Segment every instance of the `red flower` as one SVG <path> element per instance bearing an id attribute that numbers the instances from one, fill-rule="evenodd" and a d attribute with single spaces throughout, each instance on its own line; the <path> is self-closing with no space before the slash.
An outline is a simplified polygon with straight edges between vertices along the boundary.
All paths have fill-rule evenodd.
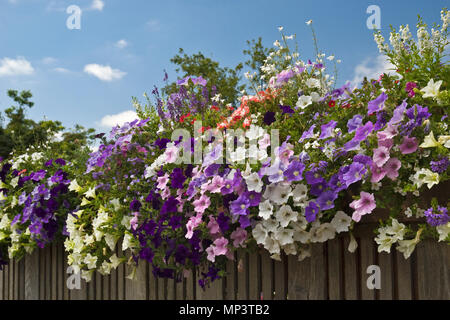
<path id="1" fill-rule="evenodd" d="M 332 100 L 328 102 L 329 107 L 332 107 L 330 108 L 335 107 L 336 103 L 336 101 Z"/>
<path id="2" fill-rule="evenodd" d="M 219 111 L 219 107 L 213 105 L 212 107 L 211 105 L 211 109 L 215 111 Z"/>

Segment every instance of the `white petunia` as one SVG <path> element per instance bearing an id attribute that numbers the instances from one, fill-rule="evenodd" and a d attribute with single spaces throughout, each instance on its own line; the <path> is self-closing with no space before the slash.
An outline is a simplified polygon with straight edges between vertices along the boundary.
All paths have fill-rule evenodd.
<path id="1" fill-rule="evenodd" d="M 293 236 L 294 230 L 286 228 L 279 228 L 274 234 L 274 238 L 278 241 L 281 246 L 282 246 L 293 243 Z"/>
<path id="2" fill-rule="evenodd" d="M 286 255 L 296 255 L 297 253 L 297 249 L 295 244 L 293 243 L 289 243 L 291 244 L 284 245 L 282 248 Z"/>
<path id="3" fill-rule="evenodd" d="M 293 190 L 292 193 L 292 195 L 294 202 L 302 202 L 307 199 L 307 192 L 308 190 L 306 185 L 304 184 L 297 184 Z"/>
<path id="4" fill-rule="evenodd" d="M 420 91 L 424 93 L 423 96 L 425 98 L 429 97 L 433 97 L 433 98 L 438 96 L 440 87 L 443 82 L 444 81 L 440 80 L 436 82 L 434 82 L 434 79 L 430 79 L 426 87 L 422 88 Z"/>
<path id="5" fill-rule="evenodd" d="M 329 223 L 324 223 L 317 226 L 313 226 L 310 231 L 311 235 L 311 242 L 317 242 L 322 243 L 332 239 L 334 239 L 336 232 L 335 228 Z"/>
<path id="6" fill-rule="evenodd" d="M 440 225 L 436 227 L 436 229 L 439 235 L 439 242 L 442 241 L 446 240 L 449 235 L 450 231 L 450 222 L 448 222 L 448 223 L 444 225 Z"/>
<path id="7" fill-rule="evenodd" d="M 86 197 L 87 198 L 94 198 L 96 197 L 95 192 L 95 188 L 90 188 L 89 190 L 84 193 L 84 194 Z"/>
<path id="8" fill-rule="evenodd" d="M 283 205 L 276 213 L 275 215 L 277 219 L 282 227 L 286 227 L 288 226 L 290 222 L 294 222 L 297 221 L 297 216 L 298 216 L 297 212 L 293 211 L 291 207 L 288 205 Z"/>
<path id="9" fill-rule="evenodd" d="M 317 79 L 313 78 L 309 78 L 308 80 L 307 78 L 306 85 L 310 88 L 320 88 L 320 81 Z"/>
<path id="10" fill-rule="evenodd" d="M 97 256 L 92 256 L 89 252 L 85 257 L 83 261 L 86 264 L 88 269 L 95 269 L 96 267 L 97 262 L 98 258 Z"/>
<path id="11" fill-rule="evenodd" d="M 267 231 L 270 232 L 274 232 L 278 229 L 279 225 L 279 222 L 275 219 L 271 218 L 270 219 L 264 220 L 262 223 L 262 224 Z"/>
<path id="12" fill-rule="evenodd" d="M 287 203 L 288 200 L 291 194 L 291 186 L 287 184 L 283 185 L 279 184 L 273 190 L 272 194 L 269 195 L 269 199 L 275 203 L 279 205 L 283 205 L 283 204 Z"/>
<path id="13" fill-rule="evenodd" d="M 280 246 L 278 242 L 270 237 L 267 237 L 264 243 L 264 248 L 268 250 L 270 254 L 279 254 L 280 252 Z"/>
<path id="14" fill-rule="evenodd" d="M 271 201 L 267 200 L 259 203 L 259 211 L 258 215 L 264 219 L 265 220 L 269 219 L 272 216 L 273 212 L 273 205 L 269 202 Z"/>
<path id="15" fill-rule="evenodd" d="M 81 191 L 82 189 L 77 182 L 77 181 L 75 178 L 74 181 L 73 179 L 69 185 L 69 191 L 73 191 L 77 192 L 77 193 Z"/>
<path id="16" fill-rule="evenodd" d="M 312 104 L 312 98 L 311 96 L 303 95 L 299 97 L 296 104 L 296 107 L 298 107 L 302 109 L 304 109 L 308 106 Z"/>
<path id="17" fill-rule="evenodd" d="M 259 244 L 263 244 L 265 241 L 268 235 L 268 232 L 261 223 L 258 223 L 252 231 L 252 234 L 258 245 Z"/>
<path id="18" fill-rule="evenodd" d="M 253 173 L 248 176 L 244 177 L 245 181 L 246 182 L 248 191 L 253 191 L 258 192 L 258 193 L 262 191 L 263 183 L 258 174 L 259 173 Z"/>
<path id="19" fill-rule="evenodd" d="M 331 223 L 336 230 L 337 233 L 346 232 L 348 231 L 352 220 L 353 219 L 342 211 L 337 211 L 331 222 Z"/>

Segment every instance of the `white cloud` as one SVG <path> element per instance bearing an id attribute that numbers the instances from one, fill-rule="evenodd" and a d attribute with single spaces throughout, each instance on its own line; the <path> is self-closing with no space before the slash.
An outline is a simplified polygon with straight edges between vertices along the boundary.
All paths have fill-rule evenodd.
<path id="1" fill-rule="evenodd" d="M 102 11 L 104 7 L 104 2 L 101 0 L 93 0 L 93 1 L 90 8 L 91 10 L 95 10 Z"/>
<path id="2" fill-rule="evenodd" d="M 67 68 L 58 67 L 56 68 L 54 68 L 53 71 L 60 73 L 70 73 L 70 70 L 66 69 Z"/>
<path id="3" fill-rule="evenodd" d="M 40 61 L 44 64 L 48 65 L 53 64 L 57 62 L 57 59 L 52 57 L 45 57 Z"/>
<path id="4" fill-rule="evenodd" d="M 101 120 L 99 125 L 105 128 L 109 128 L 113 127 L 117 125 L 121 125 L 127 122 L 130 122 L 138 118 L 138 117 L 135 111 L 134 111 L 128 110 L 130 111 L 125 111 L 117 114 L 109 115 L 104 116 Z"/>
<path id="5" fill-rule="evenodd" d="M 0 77 L 3 76 L 27 75 L 30 75 L 34 73 L 34 69 L 29 61 L 28 61 L 23 57 L 18 57 L 15 59 L 13 59 L 6 57 L 2 59 L 0 59 Z"/>
<path id="6" fill-rule="evenodd" d="M 352 85 L 360 85 L 365 76 L 368 80 L 373 79 L 378 79 L 380 75 L 384 73 L 391 74 L 391 75 L 396 74 L 396 67 L 387 60 L 385 56 L 380 55 L 375 58 L 368 58 L 356 66 L 354 72 L 354 77 L 352 81 Z"/>
<path id="7" fill-rule="evenodd" d="M 128 42 L 124 39 L 120 39 L 122 40 L 117 41 L 115 44 L 116 47 L 122 49 L 128 46 Z"/>
<path id="8" fill-rule="evenodd" d="M 105 66 L 97 64 L 89 64 L 84 67 L 84 72 L 92 75 L 103 81 L 108 81 L 118 80 L 125 76 L 127 72 L 124 72 L 118 69 L 113 69 L 109 66 Z"/>

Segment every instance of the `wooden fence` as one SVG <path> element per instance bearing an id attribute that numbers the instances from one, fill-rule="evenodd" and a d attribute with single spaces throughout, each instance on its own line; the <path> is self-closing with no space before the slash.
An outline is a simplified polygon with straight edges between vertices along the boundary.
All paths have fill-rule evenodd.
<path id="1" fill-rule="evenodd" d="M 271 260 L 268 254 L 264 252 L 252 254 L 238 254 L 235 262 L 229 262 L 227 269 L 228 275 L 224 278 L 216 281 L 204 292 L 197 283 L 195 272 L 178 284 L 173 280 L 155 279 L 148 265 L 142 263 L 137 270 L 137 279 L 133 281 L 125 278 L 130 271 L 128 266 L 121 266 L 108 276 L 95 275 L 90 283 L 81 282 L 81 289 L 68 290 L 66 283 L 68 275 L 65 254 L 61 244 L 38 250 L 21 261 L 12 263 L 0 272 L 0 300 L 85 300 L 139 300 L 150 299 L 154 300 L 187 299 L 193 300 L 212 299 L 238 300 L 247 299 L 262 300 L 281 299 L 295 299 L 299 300 L 314 299 L 363 299 L 367 300 L 384 299 L 450 299 L 450 250 L 448 245 L 431 241 L 422 241 L 408 260 L 393 248 L 390 254 L 378 253 L 372 234 L 373 226 L 357 234 L 358 250 L 353 254 L 348 252 L 349 236 L 341 236 L 325 244 L 313 244 L 311 257 L 300 262 L 294 257 L 284 257 L 282 262 Z M 381 289 L 369 290 L 366 283 L 369 276 L 366 272 L 369 265 L 379 265 L 381 272 Z"/>

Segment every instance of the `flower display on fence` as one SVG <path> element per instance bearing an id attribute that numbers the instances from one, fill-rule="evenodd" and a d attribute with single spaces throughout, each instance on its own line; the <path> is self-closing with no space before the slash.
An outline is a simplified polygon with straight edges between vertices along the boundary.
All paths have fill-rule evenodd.
<path id="1" fill-rule="evenodd" d="M 201 77 L 188 77 L 177 82 L 178 92 L 163 100 L 155 87 L 156 106 L 139 119 L 112 130 L 109 137 L 89 158 L 83 172 L 79 172 L 67 161 L 60 159 L 49 160 L 41 153 L 19 156 L 6 163 L 0 163 L 0 264 L 52 241 L 57 233 L 63 236 L 69 264 L 89 282 L 95 270 L 107 275 L 122 263 L 137 265 L 145 261 L 152 265 L 154 276 L 180 280 L 192 270 L 199 270 L 199 284 L 203 287 L 224 275 L 227 261 L 235 259 L 237 250 L 267 250 L 273 259 L 280 260 L 283 255 L 295 255 L 301 260 L 311 255 L 310 244 L 334 239 L 338 234 L 351 232 L 357 224 L 367 219 L 380 220 L 380 227 L 373 233 L 379 252 L 390 252 L 393 245 L 408 258 L 422 238 L 429 237 L 449 243 L 450 222 L 447 199 L 425 203 L 420 195 L 448 180 L 450 137 L 448 125 L 450 67 L 444 55 L 448 47 L 448 10 L 442 10 L 442 27 L 432 28 L 430 36 L 423 21 L 418 22 L 417 40 L 413 39 L 408 26 L 391 31 L 389 47 L 380 32 L 374 34 L 379 50 L 397 69 L 394 75 L 383 74 L 378 80 L 365 80 L 358 88 L 349 83 L 337 88 L 326 64 L 337 65 L 336 57 L 317 52 L 313 60 L 302 61 L 289 42 L 295 37 L 283 34 L 261 68 L 262 76 L 246 74 L 255 89 L 254 95 L 243 95 L 238 106 L 223 105 L 219 92 Z M 356 250 L 355 241 L 350 241 L 349 251 Z M 384 210 L 388 214 L 377 217 Z"/>

